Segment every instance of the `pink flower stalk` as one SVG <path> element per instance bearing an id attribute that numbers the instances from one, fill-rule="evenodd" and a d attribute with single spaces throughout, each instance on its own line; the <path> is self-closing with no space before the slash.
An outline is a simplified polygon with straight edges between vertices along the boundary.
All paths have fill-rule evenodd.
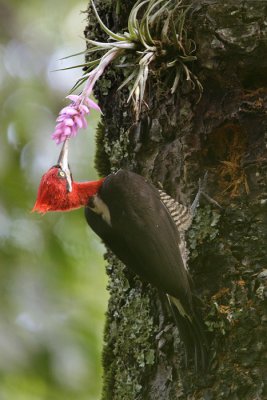
<path id="1" fill-rule="evenodd" d="M 103 73 L 105 69 L 122 51 L 120 48 L 115 48 L 109 50 L 101 59 L 98 65 L 91 71 L 87 75 L 87 81 L 81 95 L 70 95 L 66 97 L 72 101 L 70 105 L 65 107 L 61 110 L 57 119 L 57 124 L 55 130 L 52 135 L 52 139 L 56 141 L 57 145 L 63 142 L 68 138 L 76 136 L 80 128 L 87 128 L 87 122 L 85 116 L 90 113 L 91 108 L 101 111 L 98 105 L 93 101 L 89 97 L 96 82 Z"/>
<path id="2" fill-rule="evenodd" d="M 87 128 L 87 122 L 85 117 L 90 113 L 91 108 L 101 112 L 100 107 L 92 100 L 87 97 L 84 97 L 82 93 L 80 96 L 76 95 L 70 95 L 66 97 L 71 100 L 73 103 L 65 107 L 61 110 L 57 119 L 57 124 L 54 131 L 52 135 L 52 139 L 56 141 L 57 144 L 63 143 L 65 139 L 76 136 L 80 128 Z"/>

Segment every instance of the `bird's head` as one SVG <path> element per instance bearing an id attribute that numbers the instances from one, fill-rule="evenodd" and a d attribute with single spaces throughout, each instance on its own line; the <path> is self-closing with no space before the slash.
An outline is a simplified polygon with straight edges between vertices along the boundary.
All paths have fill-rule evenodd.
<path id="1" fill-rule="evenodd" d="M 33 208 L 32 211 L 36 211 L 40 213 L 45 213 L 49 211 L 68 211 L 85 206 L 88 202 L 90 197 L 96 194 L 103 182 L 103 178 L 97 181 L 82 182 L 82 183 L 73 181 L 71 172 L 68 163 L 68 140 L 66 140 L 63 145 L 57 164 L 51 168 L 42 176 L 37 195 L 37 199 Z"/>

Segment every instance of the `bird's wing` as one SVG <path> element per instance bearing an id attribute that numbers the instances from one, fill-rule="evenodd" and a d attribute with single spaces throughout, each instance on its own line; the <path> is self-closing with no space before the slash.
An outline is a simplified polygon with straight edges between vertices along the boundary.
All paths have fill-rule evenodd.
<path id="1" fill-rule="evenodd" d="M 168 211 L 162 202 L 157 190 L 140 176 L 129 171 L 121 170 L 106 178 L 99 194 L 108 207 L 111 215 L 111 227 L 105 226 L 102 232 L 96 232 L 120 259 L 142 277 L 167 293 L 178 298 L 190 307 L 191 297 L 188 276 L 183 263 L 177 243 L 178 237 L 177 229 Z"/>

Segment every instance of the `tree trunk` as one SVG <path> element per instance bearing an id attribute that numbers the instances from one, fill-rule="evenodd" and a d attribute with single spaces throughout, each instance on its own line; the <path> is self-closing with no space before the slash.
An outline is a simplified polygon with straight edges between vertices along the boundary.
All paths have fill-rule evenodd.
<path id="1" fill-rule="evenodd" d="M 116 91 L 123 78 L 120 68 L 109 67 L 94 90 L 104 114 L 97 135 L 96 167 L 103 176 L 122 167 L 143 175 L 157 186 L 162 185 L 165 191 L 180 202 L 189 205 L 198 189 L 198 180 L 208 171 L 207 193 L 221 204 L 222 210 L 203 200 L 187 236 L 187 244 L 190 251 L 189 268 L 197 291 L 205 304 L 205 319 L 210 336 L 211 366 L 205 374 L 196 373 L 193 364 L 185 367 L 183 346 L 168 309 L 157 290 L 140 280 L 109 253 L 107 253 L 110 297 L 105 330 L 103 357 L 104 375 L 103 400 L 159 399 L 163 400 L 190 399 L 250 399 L 263 399 L 267 397 L 266 382 L 266 305 L 267 255 L 266 245 L 267 233 L 267 133 L 267 3 L 263 1 L 216 2 L 209 0 L 201 0 L 193 3 L 185 24 L 196 44 L 197 62 L 191 67 L 205 89 L 201 99 L 197 104 L 197 93 L 189 91 L 185 81 L 173 96 L 168 86 L 164 85 L 161 73 L 149 77 L 144 105 L 138 121 L 134 119 L 131 103 L 127 103 L 128 89 Z M 103 0 L 95 3 L 100 15 L 109 28 L 115 32 L 123 31 L 133 3 L 125 0 L 114 2 Z M 87 37 L 100 39 L 104 36 L 89 7 L 89 24 L 86 33 Z M 118 14 L 113 3 L 120 4 Z"/>

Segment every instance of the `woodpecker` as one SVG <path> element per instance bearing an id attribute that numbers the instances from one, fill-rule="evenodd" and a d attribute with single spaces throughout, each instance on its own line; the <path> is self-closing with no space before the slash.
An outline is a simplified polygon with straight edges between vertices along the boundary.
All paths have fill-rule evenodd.
<path id="1" fill-rule="evenodd" d="M 191 223 L 193 213 L 177 203 L 161 190 L 157 189 L 138 174 L 122 169 L 99 180 L 86 182 L 74 182 L 68 164 L 68 140 L 63 145 L 57 164 L 48 170 L 42 177 L 33 211 L 44 213 L 51 211 L 68 211 L 81 207 L 85 207 L 85 217 L 89 225 L 105 244 L 126 266 L 130 268 L 145 281 L 154 285 L 162 292 L 166 294 L 172 309 L 181 337 L 184 342 L 187 355 L 193 355 L 197 369 L 202 369 L 206 368 L 207 354 L 206 339 L 203 322 L 197 306 L 198 301 L 195 296 L 190 277 L 185 267 L 180 248 L 181 242 L 179 232 L 185 231 Z"/>

